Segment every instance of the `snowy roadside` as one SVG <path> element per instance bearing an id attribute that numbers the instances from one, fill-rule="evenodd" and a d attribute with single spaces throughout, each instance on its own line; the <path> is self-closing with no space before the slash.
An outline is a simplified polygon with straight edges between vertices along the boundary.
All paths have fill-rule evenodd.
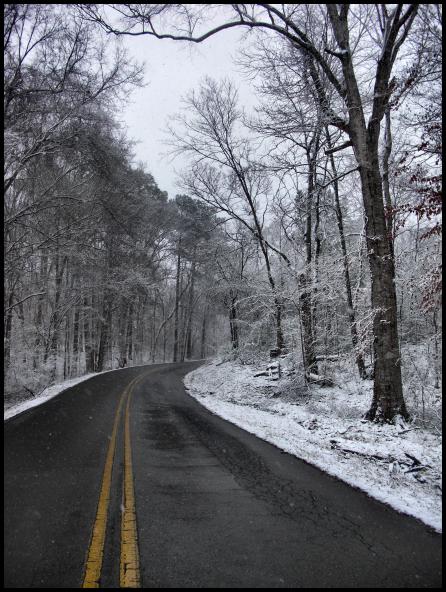
<path id="1" fill-rule="evenodd" d="M 27 410 L 40 405 L 60 394 L 66 390 L 80 383 L 100 374 L 128 369 L 129 368 L 117 368 L 95 373 L 91 373 L 55 384 L 45 388 L 38 396 L 32 398 L 28 398 L 18 403 L 11 403 L 5 400 L 4 417 L 4 421 L 5 421 Z M 147 366 L 147 364 L 136 366 L 131 366 L 131 368 Z"/>
<path id="2" fill-rule="evenodd" d="M 27 410 L 40 405 L 60 394 L 64 391 L 74 386 L 79 383 L 98 375 L 98 373 L 91 373 L 83 376 L 71 379 L 45 388 L 39 396 L 33 398 L 27 399 L 20 403 L 14 404 L 6 409 L 4 412 L 4 421 L 21 413 Z"/>
<path id="3" fill-rule="evenodd" d="M 416 517 L 439 532 L 442 531 L 441 496 L 442 492 L 441 469 L 441 435 L 403 423 L 396 425 L 378 425 L 360 420 L 371 400 L 371 381 L 353 381 L 329 388 L 313 387 L 311 394 L 294 390 L 290 378 L 284 377 L 274 383 L 267 377 L 254 377 L 257 369 L 234 362 L 212 362 L 186 375 L 184 383 L 190 394 L 212 412 L 265 440 L 361 490 L 399 511 Z"/>

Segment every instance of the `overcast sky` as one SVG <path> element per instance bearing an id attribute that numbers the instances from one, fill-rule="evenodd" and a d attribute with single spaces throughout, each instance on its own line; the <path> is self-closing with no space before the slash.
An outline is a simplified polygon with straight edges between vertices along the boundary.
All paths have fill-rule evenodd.
<path id="1" fill-rule="evenodd" d="M 181 98 L 190 90 L 198 87 L 200 79 L 207 75 L 215 78 L 230 77 L 239 88 L 241 102 L 246 106 L 252 105 L 255 101 L 252 83 L 242 76 L 232 61 L 242 35 L 240 30 L 232 29 L 224 31 L 200 44 L 192 44 L 167 40 L 159 40 L 146 36 L 121 38 L 131 54 L 140 62 L 145 61 L 145 81 L 149 85 L 133 92 L 125 109 L 118 117 L 127 129 L 129 138 L 139 141 L 135 147 L 136 159 L 145 163 L 147 169 L 154 177 L 160 189 L 167 191 L 172 199 L 180 190 L 176 185 L 175 169 L 180 170 L 186 162 L 178 158 L 172 162 L 161 155 L 169 149 L 164 144 L 166 122 L 170 116 L 178 112 L 181 106 Z"/>

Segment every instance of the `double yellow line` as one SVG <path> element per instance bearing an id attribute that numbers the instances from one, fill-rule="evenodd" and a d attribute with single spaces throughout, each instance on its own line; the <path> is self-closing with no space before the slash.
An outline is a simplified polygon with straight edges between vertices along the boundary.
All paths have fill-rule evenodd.
<path id="1" fill-rule="evenodd" d="M 83 588 L 99 588 L 103 559 L 112 477 L 113 462 L 115 454 L 118 429 L 122 409 L 126 401 L 126 406 L 124 424 L 124 464 L 123 505 L 121 523 L 120 576 L 120 588 L 141 588 L 139 562 L 139 556 L 136 521 L 136 514 L 131 451 L 129 408 L 131 397 L 135 387 L 148 373 L 131 381 L 121 396 L 116 413 L 111 437 L 107 453 L 96 515 L 86 561 Z"/>

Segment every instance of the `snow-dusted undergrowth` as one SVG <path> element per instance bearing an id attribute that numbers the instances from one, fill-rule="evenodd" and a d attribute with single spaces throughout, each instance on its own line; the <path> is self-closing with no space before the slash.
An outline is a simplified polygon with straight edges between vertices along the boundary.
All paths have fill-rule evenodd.
<path id="1" fill-rule="evenodd" d="M 360 420 L 371 401 L 372 381 L 342 380 L 337 375 L 334 388 L 311 387 L 311 392 L 304 388 L 297 388 L 291 377 L 284 377 L 274 383 L 267 377 L 253 377 L 260 367 L 244 366 L 234 361 L 219 363 L 214 361 L 188 374 L 183 381 L 191 395 L 211 411 L 263 439 L 362 490 L 399 511 L 414 516 L 441 533 L 441 435 L 438 430 L 430 431 L 414 424 L 380 425 Z"/>

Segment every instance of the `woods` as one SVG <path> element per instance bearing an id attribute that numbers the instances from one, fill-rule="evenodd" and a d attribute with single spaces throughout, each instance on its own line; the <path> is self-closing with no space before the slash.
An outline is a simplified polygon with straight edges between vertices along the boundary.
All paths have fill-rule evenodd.
<path id="1" fill-rule="evenodd" d="M 210 357 L 219 353 L 246 362 L 275 350 L 276 355 L 293 354 L 297 372 L 308 386 L 330 378 L 329 359 L 346 361 L 362 380 L 373 380 L 373 397 L 364 417 L 379 422 L 411 417 L 404 393 L 411 379 L 419 391 L 424 381 L 412 347 L 427 361 L 431 397 L 440 386 L 441 330 L 441 12 L 438 4 L 376 5 L 228 5 L 215 12 L 210 5 L 86 5 L 5 5 L 5 127 L 5 232 L 4 357 L 7 393 L 38 392 L 57 380 L 129 365 Z M 171 118 L 165 135 L 169 151 L 183 163 L 177 196 L 169 196 L 157 185 L 155 163 L 137 164 L 132 144 L 116 116 L 131 92 L 143 84 L 142 69 L 119 42 L 129 36 L 152 36 L 161 42 L 200 43 L 206 52 L 206 39 L 235 27 L 247 32 L 244 47 L 237 52 L 238 65 L 252 82 L 257 104 L 246 109 L 232 80 L 207 77 L 185 97 L 183 109 Z"/>
<path id="2" fill-rule="evenodd" d="M 187 201 L 169 201 L 150 173 L 135 164 L 129 142 L 113 114 L 131 88 L 141 84 L 141 70 L 121 49 L 97 37 L 92 28 L 58 6 L 10 5 L 6 9 L 5 70 L 5 346 L 6 391 L 19 394 L 24 390 L 36 394 L 55 381 L 110 368 L 172 359 L 172 343 L 181 360 L 216 346 L 210 332 L 200 345 L 194 340 L 201 328 L 202 318 L 193 312 L 197 305 L 197 286 L 204 254 L 196 252 L 207 229 L 195 216 L 201 212 L 198 204 L 193 213 L 187 211 Z M 183 248 L 177 272 L 181 287 L 174 291 L 176 245 L 182 241 Z M 207 324 L 218 323 L 218 310 L 207 311 Z M 175 313 L 175 340 L 172 335 L 172 309 Z"/>

